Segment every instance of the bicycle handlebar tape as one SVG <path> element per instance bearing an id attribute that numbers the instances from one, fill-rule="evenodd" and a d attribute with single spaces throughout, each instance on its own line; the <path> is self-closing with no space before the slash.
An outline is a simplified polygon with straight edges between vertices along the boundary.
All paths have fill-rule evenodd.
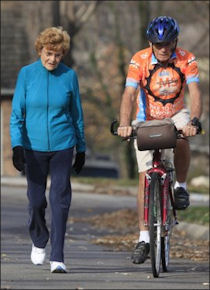
<path id="1" fill-rule="evenodd" d="M 197 117 L 195 117 L 191 120 L 191 124 L 197 128 L 197 134 L 202 134 L 205 132 L 202 130 L 202 126 L 201 123 Z"/>

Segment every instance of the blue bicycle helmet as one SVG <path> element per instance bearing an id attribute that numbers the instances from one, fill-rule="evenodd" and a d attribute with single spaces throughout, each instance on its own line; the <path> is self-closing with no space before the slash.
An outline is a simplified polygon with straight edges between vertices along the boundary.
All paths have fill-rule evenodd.
<path id="1" fill-rule="evenodd" d="M 174 41 L 172 40 L 176 39 L 179 33 L 179 27 L 177 21 L 171 17 L 165 16 L 161 16 L 155 18 L 149 23 L 146 34 L 148 41 L 155 44 L 156 43 L 160 43 Z"/>

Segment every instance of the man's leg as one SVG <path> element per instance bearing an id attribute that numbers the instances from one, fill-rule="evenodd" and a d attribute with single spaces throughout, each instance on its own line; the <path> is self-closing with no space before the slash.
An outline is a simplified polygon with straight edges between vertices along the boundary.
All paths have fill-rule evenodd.
<path id="1" fill-rule="evenodd" d="M 190 149 L 189 145 L 188 140 L 184 139 L 180 139 L 178 140 L 177 141 L 177 145 L 175 150 L 174 161 L 175 168 L 176 172 L 176 180 L 174 188 L 175 207 L 177 210 L 181 210 L 186 208 L 190 205 L 189 198 L 189 194 L 187 191 L 187 187 L 186 183 L 187 175 L 190 163 Z"/>
<path id="2" fill-rule="evenodd" d="M 174 162 L 176 173 L 176 178 L 179 183 L 183 183 L 186 182 L 187 176 L 188 171 L 190 163 L 190 149 L 188 140 L 184 139 L 179 139 L 178 138 L 176 147 L 175 149 Z"/>
<path id="3" fill-rule="evenodd" d="M 146 172 L 152 165 L 152 151 L 140 151 L 138 150 L 136 141 L 135 139 L 134 144 L 134 145 L 138 167 L 139 177 L 139 183 L 137 199 L 137 203 L 139 231 L 139 239 L 131 258 L 133 263 L 138 264 L 143 263 L 146 259 L 148 255 L 149 251 L 149 232 L 147 227 L 145 227 L 144 222 L 144 196 L 145 176 Z"/>
<path id="4" fill-rule="evenodd" d="M 136 264 L 144 263 L 144 262 L 148 256 L 149 250 L 149 233 L 148 229 L 149 228 L 144 225 L 144 197 L 145 177 L 146 171 L 139 173 L 139 183 L 137 201 L 138 218 L 139 224 L 139 240 L 135 248 L 131 258 L 133 263 Z"/>
<path id="5" fill-rule="evenodd" d="M 138 214 L 139 226 L 139 230 L 142 231 L 148 231 L 148 226 L 147 228 L 144 224 L 144 196 L 145 178 L 146 172 L 140 172 L 139 175 L 139 184 L 138 189 L 137 204 Z"/>
<path id="6" fill-rule="evenodd" d="M 176 209 L 184 209 L 188 207 L 189 205 L 189 194 L 187 191 L 187 187 L 186 183 L 187 175 L 190 163 L 190 149 L 189 144 L 187 139 L 178 139 L 177 141 L 177 145 L 175 149 L 174 160 L 174 164 L 176 172 L 176 181 L 174 186 L 174 190 L 175 204 Z M 186 109 L 182 109 L 182 110 L 173 116 L 172 118 L 178 130 L 183 128 L 190 120 L 190 115 L 188 110 Z"/>

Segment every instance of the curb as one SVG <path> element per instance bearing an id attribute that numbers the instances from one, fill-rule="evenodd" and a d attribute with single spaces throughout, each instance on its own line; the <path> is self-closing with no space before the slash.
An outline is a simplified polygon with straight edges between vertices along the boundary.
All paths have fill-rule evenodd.
<path id="1" fill-rule="evenodd" d="M 126 195 L 137 196 L 138 187 L 134 186 L 110 186 L 112 187 L 107 186 L 105 189 L 94 185 L 86 184 L 75 182 L 71 182 L 72 188 L 75 191 L 88 192 L 92 192 L 104 194 L 111 191 L 114 193 L 119 192 L 124 192 Z M 27 186 L 26 178 L 24 177 L 11 177 L 1 176 L 1 183 L 2 185 L 11 186 Z M 209 203 L 209 195 L 206 194 L 192 193 L 191 192 L 190 197 L 191 201 L 203 202 L 207 204 Z M 49 190 L 50 184 L 50 179 L 48 179 L 47 183 L 47 187 Z"/>
<path id="2" fill-rule="evenodd" d="M 195 224 L 188 223 L 184 222 L 181 222 L 176 226 L 177 230 L 182 231 L 182 230 L 187 233 L 188 237 L 195 240 L 209 240 L 209 228 L 206 226 Z"/>

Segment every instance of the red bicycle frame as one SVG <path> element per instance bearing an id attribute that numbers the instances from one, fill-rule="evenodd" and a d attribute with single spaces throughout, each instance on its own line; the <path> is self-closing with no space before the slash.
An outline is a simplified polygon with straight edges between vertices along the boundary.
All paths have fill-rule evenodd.
<path id="1" fill-rule="evenodd" d="M 170 176 L 166 168 L 161 160 L 161 150 L 157 149 L 156 149 L 153 154 L 153 167 L 146 172 L 145 180 L 144 201 L 144 220 L 145 226 L 148 226 L 149 222 L 149 205 L 150 189 L 150 185 L 151 177 L 152 173 L 157 173 L 160 177 L 161 182 L 162 208 L 162 222 L 163 226 L 166 226 L 167 218 L 167 210 L 168 198 L 170 198 L 172 206 L 173 206 L 173 213 L 176 221 L 176 212 L 174 208 L 174 204 L 172 194 L 170 183 Z"/>

